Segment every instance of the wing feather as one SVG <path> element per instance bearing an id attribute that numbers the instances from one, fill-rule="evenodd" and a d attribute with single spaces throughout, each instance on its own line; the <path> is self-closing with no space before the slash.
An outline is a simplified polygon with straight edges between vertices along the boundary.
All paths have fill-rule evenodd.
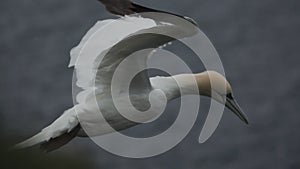
<path id="1" fill-rule="evenodd" d="M 170 14 L 175 16 L 180 17 L 187 20 L 193 24 L 197 26 L 197 23 L 192 19 L 188 17 L 173 13 L 166 11 L 154 9 L 147 7 L 134 3 L 129 0 L 97 0 L 100 2 L 106 7 L 107 11 L 108 11 L 113 14 L 123 16 L 128 15 L 137 14 L 137 13 L 146 18 L 148 17 L 152 19 L 155 19 L 145 13 L 161 13 Z"/>
<path id="2" fill-rule="evenodd" d="M 153 9 L 141 6 L 131 2 L 132 1 L 126 0 L 97 0 L 99 1 L 103 4 L 104 4 L 107 10 L 113 14 L 118 15 L 123 15 L 121 16 L 129 15 L 137 13 L 148 12 L 158 12 L 158 10 Z"/>

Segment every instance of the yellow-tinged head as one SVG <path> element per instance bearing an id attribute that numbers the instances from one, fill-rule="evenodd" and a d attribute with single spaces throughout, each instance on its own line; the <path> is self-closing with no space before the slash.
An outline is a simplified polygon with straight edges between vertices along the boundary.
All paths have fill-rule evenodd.
<path id="1" fill-rule="evenodd" d="M 201 95 L 208 96 L 222 104 L 223 104 L 234 113 L 243 121 L 248 125 L 248 121 L 246 115 L 245 115 L 240 107 L 235 100 L 233 96 L 233 92 L 230 84 L 223 75 L 220 74 L 214 71 L 206 71 L 202 73 L 196 74 L 195 75 L 196 80 L 200 94 Z"/>

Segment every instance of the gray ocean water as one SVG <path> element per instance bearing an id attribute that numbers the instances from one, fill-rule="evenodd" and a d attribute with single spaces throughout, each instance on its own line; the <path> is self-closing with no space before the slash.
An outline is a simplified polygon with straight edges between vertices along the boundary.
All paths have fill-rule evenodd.
<path id="1" fill-rule="evenodd" d="M 248 115 L 250 122 L 250 126 L 246 126 L 241 122 L 230 112 L 226 110 L 219 126 L 212 138 L 202 145 L 197 142 L 205 113 L 201 114 L 190 134 L 180 144 L 170 151 L 154 158 L 137 160 L 122 158 L 108 153 L 97 146 L 90 139 L 76 139 L 60 150 L 45 157 L 46 164 L 48 158 L 62 154 L 71 154 L 77 158 L 85 158 L 97 168 L 146 169 L 161 169 L 165 168 L 182 169 L 216 169 L 220 168 L 237 169 L 259 169 L 263 168 L 282 169 L 300 169 L 300 111 L 300 93 L 298 89 L 300 85 L 300 61 L 299 57 L 300 49 L 300 0 L 254 0 L 250 1 L 234 0 L 221 1 L 217 0 L 188 0 L 184 1 L 174 0 L 167 1 L 153 0 L 135 0 L 141 4 L 155 8 L 167 10 L 194 18 L 199 24 L 200 29 L 210 38 L 220 55 L 228 78 L 231 82 L 241 106 Z M 83 35 L 96 21 L 113 17 L 95 0 L 20 0 L 16 1 L 2 0 L 0 4 L 0 92 L 0 115 L 1 137 L 4 141 L 12 138 L 11 145 L 36 133 L 55 119 L 67 108 L 72 106 L 72 90 L 71 85 L 73 71 L 67 67 L 69 59 L 69 50 L 78 43 Z M 174 116 L 171 112 L 157 123 L 137 129 L 136 132 L 149 132 L 165 128 L 172 123 Z M 204 103 L 200 111 L 206 112 L 208 105 L 208 100 L 204 99 Z M 171 104 L 170 111 L 174 109 Z"/>

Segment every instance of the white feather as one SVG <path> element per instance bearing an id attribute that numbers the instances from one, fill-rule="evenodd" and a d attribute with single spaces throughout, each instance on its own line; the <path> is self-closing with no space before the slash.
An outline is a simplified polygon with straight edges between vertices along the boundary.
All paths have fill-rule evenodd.
<path id="1" fill-rule="evenodd" d="M 65 133 L 66 133 L 70 132 L 73 128 L 77 126 L 79 123 L 77 119 L 76 113 L 79 109 L 76 109 L 76 111 L 75 111 L 75 107 L 65 111 L 64 114 L 57 119 L 50 125 L 42 130 L 41 132 L 30 138 L 16 145 L 16 148 L 24 148 L 33 146 L 40 143 L 46 142 L 53 138 L 55 138 Z"/>

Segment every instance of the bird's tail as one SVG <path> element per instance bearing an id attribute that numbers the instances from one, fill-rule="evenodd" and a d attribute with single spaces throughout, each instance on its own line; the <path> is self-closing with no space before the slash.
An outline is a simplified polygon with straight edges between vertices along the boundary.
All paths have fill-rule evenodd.
<path id="1" fill-rule="evenodd" d="M 54 150 L 64 145 L 73 139 L 77 134 L 80 129 L 80 126 L 76 115 L 75 108 L 72 108 L 66 111 L 65 111 L 63 115 L 61 116 L 55 121 L 50 125 L 44 129 L 39 133 L 28 139 L 16 145 L 15 148 L 21 149 L 31 147 L 36 145 L 40 145 L 42 150 L 49 152 Z"/>
<path id="2" fill-rule="evenodd" d="M 40 146 L 41 150 L 45 152 L 50 152 L 55 150 L 63 146 L 68 143 L 74 138 L 76 137 L 78 132 L 79 132 L 80 128 L 81 128 L 79 124 L 78 126 L 77 126 L 69 132 L 64 134 L 60 136 L 49 140 L 49 141 L 41 143 Z"/>
<path id="3" fill-rule="evenodd" d="M 47 140 L 46 132 L 42 131 L 41 132 L 26 140 L 16 145 L 15 144 L 15 148 L 20 149 L 31 147 L 35 145 L 39 144 L 43 142 L 46 142 Z"/>

